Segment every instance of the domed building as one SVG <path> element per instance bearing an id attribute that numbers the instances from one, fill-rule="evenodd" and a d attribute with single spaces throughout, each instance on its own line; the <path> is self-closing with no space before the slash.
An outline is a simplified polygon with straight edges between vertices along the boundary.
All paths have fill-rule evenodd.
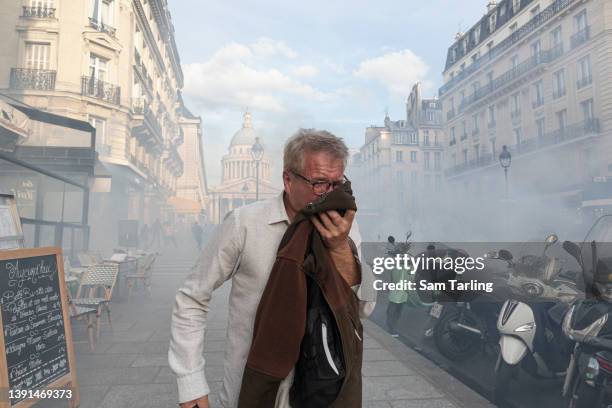
<path id="1" fill-rule="evenodd" d="M 279 194 L 281 190 L 273 185 L 271 181 L 271 162 L 266 152 L 264 142 L 258 136 L 252 124 L 252 114 L 247 111 L 244 115 L 244 120 L 241 129 L 236 132 L 232 138 L 227 154 L 221 158 L 222 173 L 221 184 L 210 191 L 209 210 L 209 223 L 221 223 L 226 213 L 233 209 L 253 202 L 257 199 L 262 200 Z M 255 146 L 263 148 L 259 162 L 259 173 L 257 178 L 257 148 L 253 151 Z"/>

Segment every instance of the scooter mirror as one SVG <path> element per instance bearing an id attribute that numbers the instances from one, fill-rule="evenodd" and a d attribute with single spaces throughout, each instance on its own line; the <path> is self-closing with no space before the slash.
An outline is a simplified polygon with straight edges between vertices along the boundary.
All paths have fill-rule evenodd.
<path id="1" fill-rule="evenodd" d="M 558 239 L 557 235 L 553 233 L 553 234 L 548 235 L 545 240 L 545 242 L 547 245 L 547 247 L 554 244 L 558 241 Z"/>
<path id="2" fill-rule="evenodd" d="M 501 250 L 499 250 L 498 255 L 499 259 L 510 261 L 513 259 L 513 255 L 508 251 L 503 249 Z"/>
<path id="3" fill-rule="evenodd" d="M 500 259 L 498 251 L 495 251 L 493 250 L 488 252 L 485 255 L 486 258 L 493 259 Z"/>
<path id="4" fill-rule="evenodd" d="M 580 247 L 576 244 L 570 241 L 565 241 L 564 240 L 563 245 L 564 250 L 577 260 L 577 261 L 581 266 L 581 260 L 580 262 L 581 254 Z"/>

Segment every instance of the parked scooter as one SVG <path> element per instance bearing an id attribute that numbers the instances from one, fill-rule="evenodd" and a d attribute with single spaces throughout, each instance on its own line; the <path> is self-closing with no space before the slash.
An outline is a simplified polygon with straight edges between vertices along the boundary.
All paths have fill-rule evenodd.
<path id="1" fill-rule="evenodd" d="M 500 352 L 495 368 L 496 377 L 495 386 L 496 398 L 502 397 L 510 381 L 517 378 L 521 368 L 536 378 L 563 378 L 571 352 L 571 343 L 565 339 L 561 331 L 562 319 L 570 304 L 579 295 L 571 276 L 564 276 L 558 266 L 559 260 L 546 256 L 546 251 L 559 240 L 555 234 L 550 234 L 545 241 L 545 247 L 542 255 L 526 255 L 514 263 L 512 253 L 506 250 L 488 254 L 489 257 L 505 260 L 510 268 L 508 283 L 513 292 L 512 297 L 505 302 L 499 315 L 497 326 L 500 336 Z"/>
<path id="2" fill-rule="evenodd" d="M 599 408 L 612 406 L 612 215 L 605 215 L 597 220 L 585 238 L 581 246 L 568 241 L 564 242 L 563 248 L 576 259 L 582 270 L 582 275 L 584 279 L 585 299 L 577 301 L 570 309 L 563 322 L 563 331 L 575 344 L 563 388 L 563 395 L 568 398 L 568 408 Z"/>

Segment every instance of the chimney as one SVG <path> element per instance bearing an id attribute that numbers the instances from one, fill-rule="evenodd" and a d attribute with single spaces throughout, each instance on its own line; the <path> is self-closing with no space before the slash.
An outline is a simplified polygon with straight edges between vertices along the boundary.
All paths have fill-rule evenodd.
<path id="1" fill-rule="evenodd" d="M 496 0 L 490 0 L 487 4 L 487 14 L 494 10 L 497 5 Z"/>

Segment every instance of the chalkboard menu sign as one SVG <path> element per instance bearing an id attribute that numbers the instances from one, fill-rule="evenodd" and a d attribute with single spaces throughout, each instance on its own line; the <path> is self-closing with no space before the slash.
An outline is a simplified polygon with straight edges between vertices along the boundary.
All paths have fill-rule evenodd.
<path id="1" fill-rule="evenodd" d="M 0 252 L 0 327 L 0 346 L 3 352 L 0 358 L 0 387 L 8 392 L 3 394 L 0 403 L 0 408 L 17 407 L 28 407 L 44 399 L 66 399 L 71 407 L 78 407 L 78 390 L 71 330 L 62 262 L 61 248 L 40 248 Z"/>

